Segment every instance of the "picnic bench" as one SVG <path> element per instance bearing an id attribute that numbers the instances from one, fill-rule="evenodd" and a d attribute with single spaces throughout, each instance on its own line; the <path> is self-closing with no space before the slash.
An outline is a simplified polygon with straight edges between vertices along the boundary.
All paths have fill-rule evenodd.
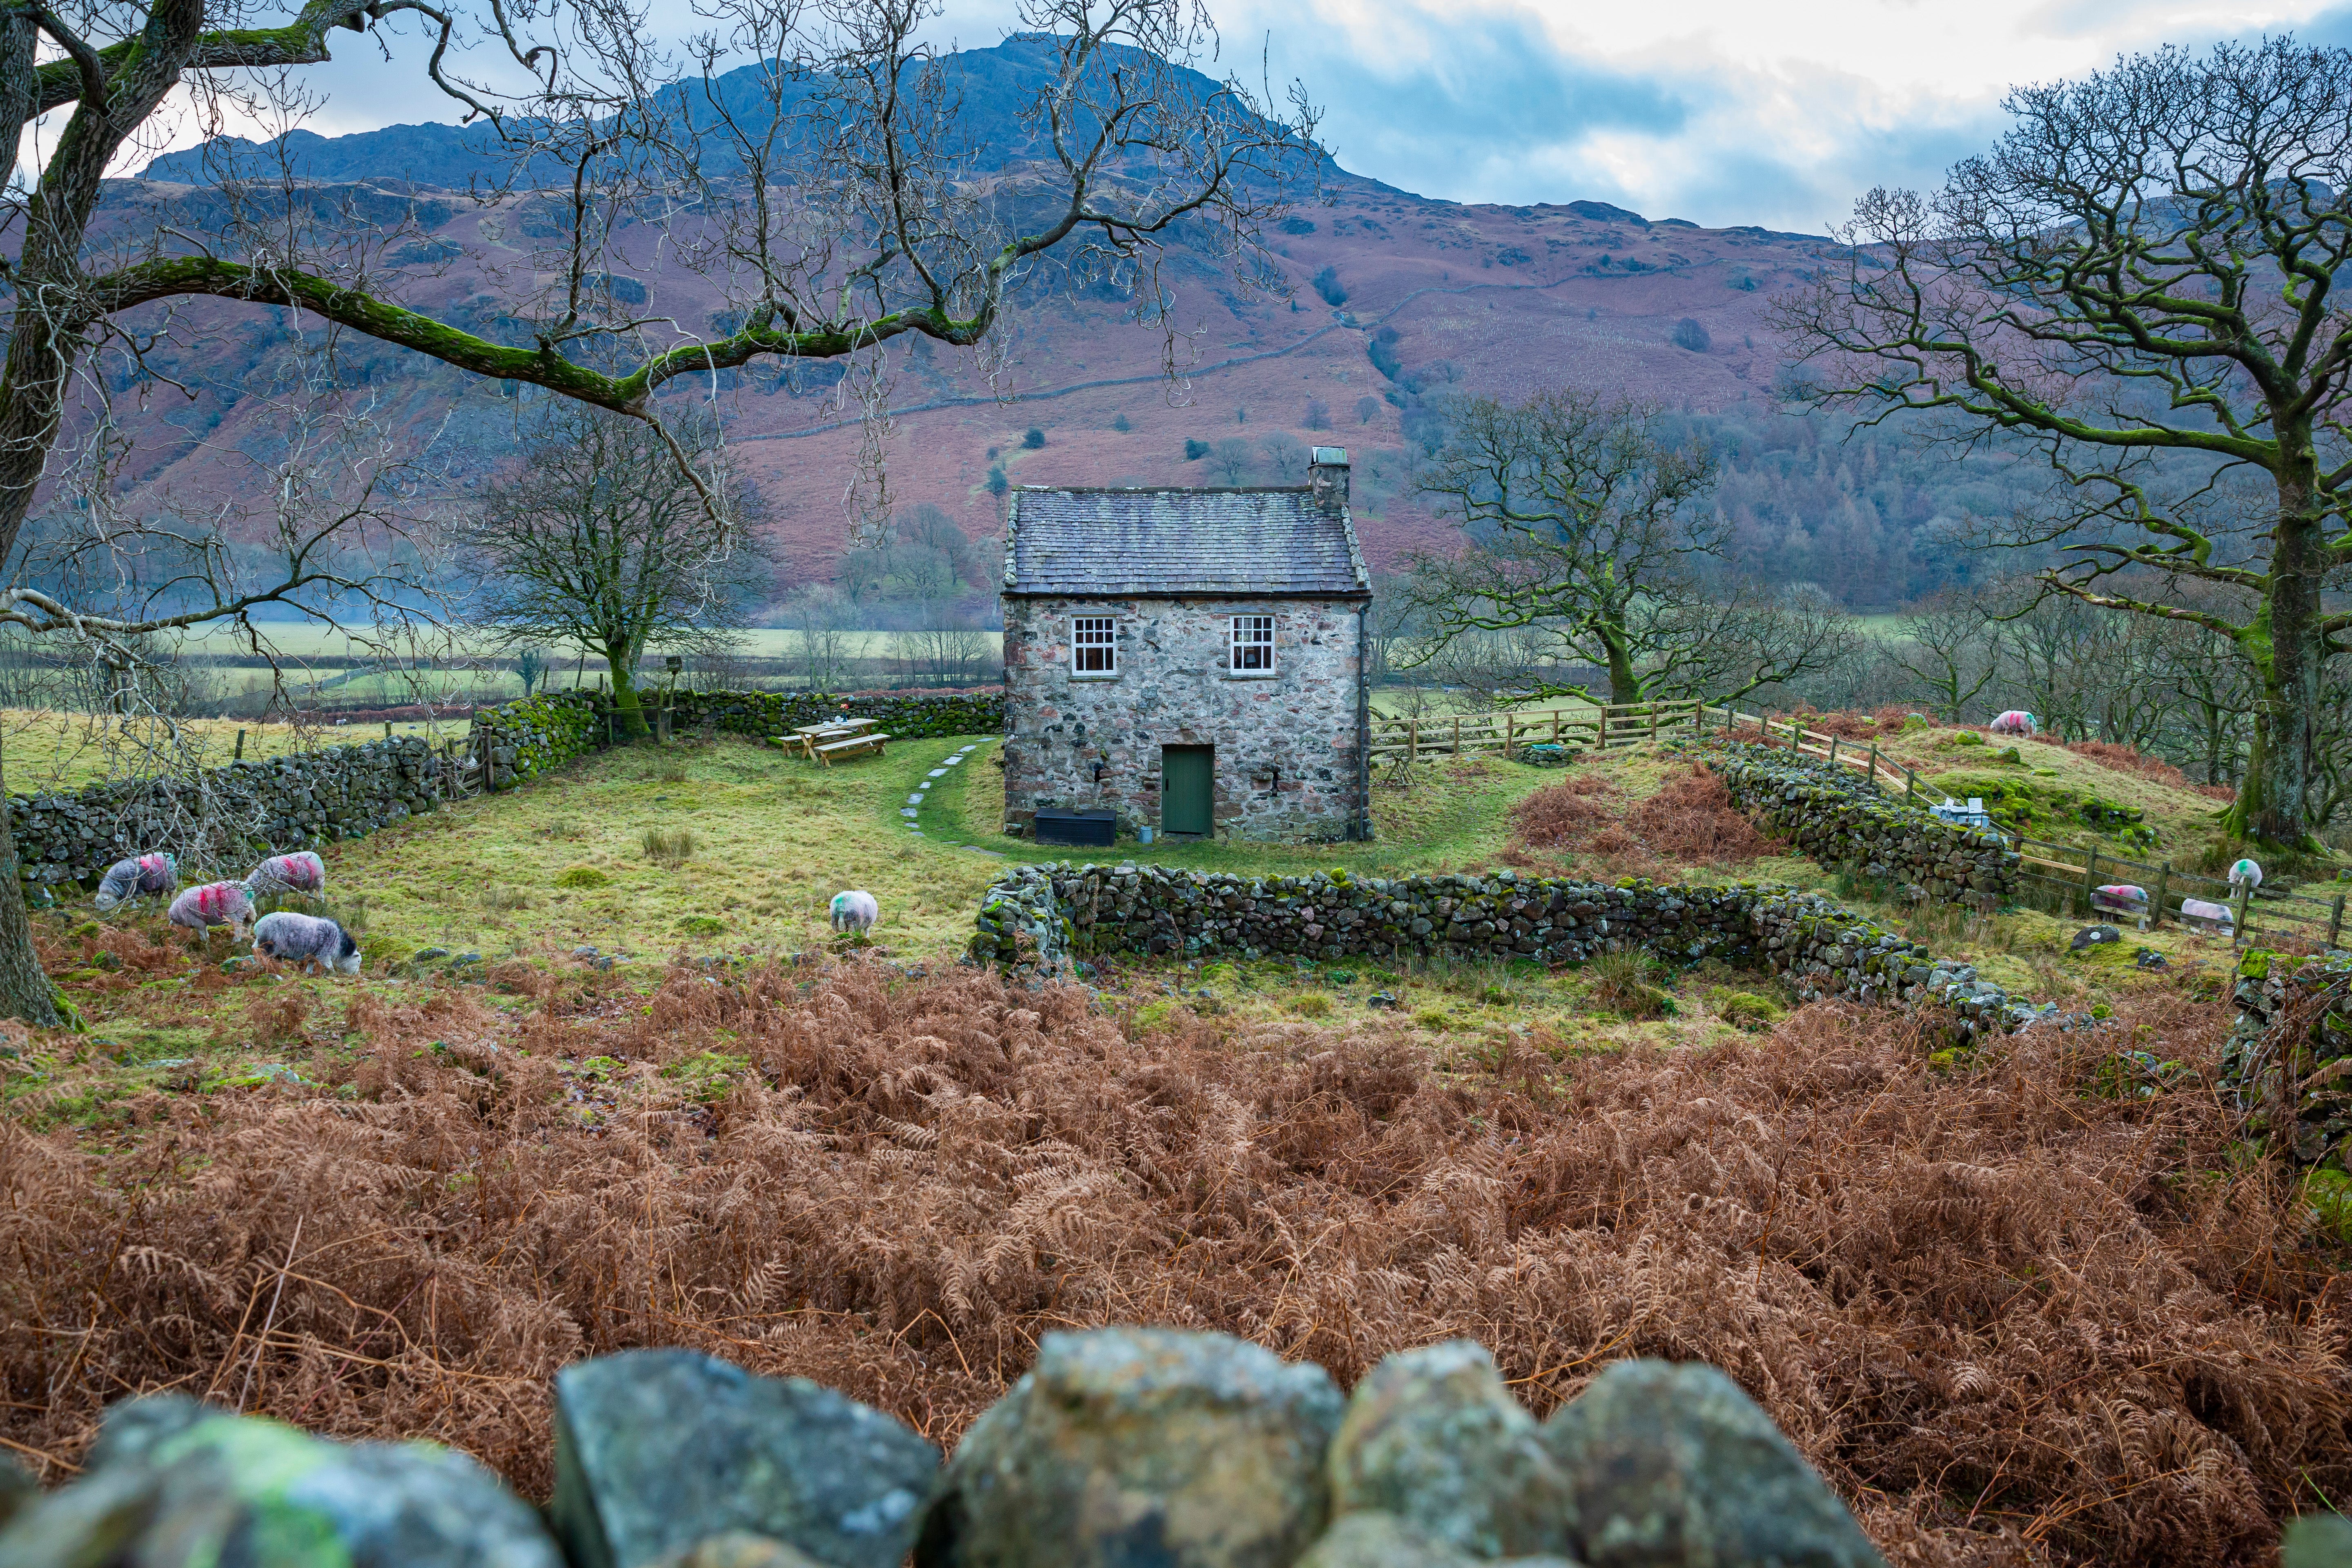
<path id="1" fill-rule="evenodd" d="M 817 760 L 817 748 L 826 743 L 854 738 L 872 729 L 879 721 L 870 718 L 845 718 L 795 727 L 788 735 L 770 737 L 770 743 L 789 751 L 798 751 L 805 760 Z"/>
<path id="2" fill-rule="evenodd" d="M 877 755 L 884 754 L 884 748 L 890 737 L 886 733 L 876 731 L 864 731 L 847 735 L 827 742 L 813 744 L 813 755 L 828 768 L 834 761 L 871 752 Z"/>

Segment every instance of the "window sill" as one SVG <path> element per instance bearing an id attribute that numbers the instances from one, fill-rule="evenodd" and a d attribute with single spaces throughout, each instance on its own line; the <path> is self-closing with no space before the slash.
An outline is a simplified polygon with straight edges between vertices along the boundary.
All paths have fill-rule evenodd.
<path id="1" fill-rule="evenodd" d="M 1264 680 L 1278 679 L 1280 671 L 1275 669 L 1247 670 L 1223 669 L 1218 672 L 1221 678 L 1229 680 Z"/>
<path id="2" fill-rule="evenodd" d="M 1074 681 L 1091 682 L 1115 681 L 1120 679 L 1120 671 L 1072 671 L 1070 677 Z"/>

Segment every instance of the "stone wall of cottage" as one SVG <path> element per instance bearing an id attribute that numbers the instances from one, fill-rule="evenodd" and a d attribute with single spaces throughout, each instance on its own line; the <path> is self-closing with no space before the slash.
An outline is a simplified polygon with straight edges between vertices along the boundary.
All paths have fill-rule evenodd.
<path id="1" fill-rule="evenodd" d="M 1363 700 L 1360 608 L 1347 602 L 1031 598 L 1005 600 L 1006 730 L 1006 832 L 1028 836 L 1039 808 L 1112 809 L 1123 837 L 1144 826 L 1161 829 L 1161 751 L 1166 746 L 1213 746 L 1214 830 L 1218 838 L 1323 843 L 1369 836 L 1369 804 L 1360 743 Z M 1118 671 L 1109 679 L 1077 676 L 1071 668 L 1072 618 L 1109 614 L 1118 622 Z M 1271 613 L 1276 616 L 1276 668 L 1270 677 L 1237 675 L 1228 668 L 1231 616 Z"/>

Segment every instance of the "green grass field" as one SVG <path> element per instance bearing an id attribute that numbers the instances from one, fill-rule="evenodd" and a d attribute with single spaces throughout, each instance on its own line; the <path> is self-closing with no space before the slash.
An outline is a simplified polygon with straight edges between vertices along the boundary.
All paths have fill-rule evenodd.
<path id="1" fill-rule="evenodd" d="M 243 758 L 257 760 L 383 737 L 383 724 L 339 725 L 308 728 L 233 720 L 181 720 L 170 723 L 145 718 L 120 719 L 56 710 L 0 709 L 0 774 L 10 793 L 79 789 L 112 778 L 133 776 L 168 758 L 181 764 L 218 767 L 238 756 L 237 735 L 244 734 Z M 394 735 L 462 741 L 468 722 L 462 718 L 447 723 L 394 723 Z"/>

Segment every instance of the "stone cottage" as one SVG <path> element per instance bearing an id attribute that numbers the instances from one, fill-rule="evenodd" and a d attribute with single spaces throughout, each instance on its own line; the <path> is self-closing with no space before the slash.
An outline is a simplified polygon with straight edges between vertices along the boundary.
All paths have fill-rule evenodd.
<path id="1" fill-rule="evenodd" d="M 1035 834 L 1038 811 L 1111 814 L 1120 833 L 1317 843 L 1369 837 L 1368 574 L 1348 510 L 1349 468 L 1345 448 L 1314 447 L 1307 487 L 1220 489 L 1014 489 L 1011 497 L 1004 587 L 1006 833 Z"/>

